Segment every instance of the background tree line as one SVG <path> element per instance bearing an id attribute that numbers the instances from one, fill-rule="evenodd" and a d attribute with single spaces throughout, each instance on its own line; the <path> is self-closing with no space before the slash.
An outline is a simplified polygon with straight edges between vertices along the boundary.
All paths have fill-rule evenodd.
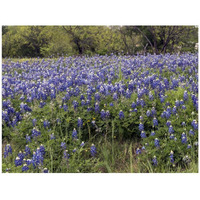
<path id="1" fill-rule="evenodd" d="M 140 54 L 153 53 L 158 54 L 184 52 L 193 52 L 197 51 L 198 35 L 198 28 L 194 26 L 2 26 L 2 57 L 46 57 L 53 56 L 55 57 L 63 55 L 91 55 L 98 54 L 102 55 L 114 53 L 127 54 L 131 54 L 129 55 L 140 53 Z"/>

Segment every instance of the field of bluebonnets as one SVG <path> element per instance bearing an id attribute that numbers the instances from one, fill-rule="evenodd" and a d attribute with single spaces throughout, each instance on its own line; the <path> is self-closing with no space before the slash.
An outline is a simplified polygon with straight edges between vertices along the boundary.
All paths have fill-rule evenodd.
<path id="1" fill-rule="evenodd" d="M 17 60 L 4 59 L 2 67 L 2 136 L 3 146 L 2 171 L 13 173 L 47 173 L 120 172 L 198 172 L 198 54 L 187 53 L 179 55 L 175 54 L 158 55 L 118 56 L 114 55 L 104 56 L 61 57 L 56 59 L 37 59 Z"/>

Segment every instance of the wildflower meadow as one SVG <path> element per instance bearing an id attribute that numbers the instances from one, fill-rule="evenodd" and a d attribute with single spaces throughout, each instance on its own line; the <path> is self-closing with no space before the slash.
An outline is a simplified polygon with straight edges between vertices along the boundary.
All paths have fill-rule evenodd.
<path id="1" fill-rule="evenodd" d="M 155 172 L 198 172 L 198 55 L 194 53 L 182 53 L 184 54 L 134 55 L 118 55 L 72 56 L 56 58 L 8 59 L 3 59 L 2 72 L 2 145 L 3 149 L 2 162 L 2 171 L 10 173 L 95 173 L 126 172 L 130 173 Z"/>

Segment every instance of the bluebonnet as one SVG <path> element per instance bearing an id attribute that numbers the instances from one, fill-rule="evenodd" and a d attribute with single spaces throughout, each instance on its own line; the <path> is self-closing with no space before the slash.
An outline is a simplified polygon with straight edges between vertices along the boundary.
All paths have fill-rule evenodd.
<path id="1" fill-rule="evenodd" d="M 173 114 L 176 114 L 177 110 L 177 107 L 175 105 L 172 110 Z"/>
<path id="2" fill-rule="evenodd" d="M 143 117 L 141 115 L 140 117 L 140 121 L 143 121 Z"/>
<path id="3" fill-rule="evenodd" d="M 171 124 L 171 123 L 172 122 L 167 120 L 166 124 L 169 128 Z"/>
<path id="4" fill-rule="evenodd" d="M 193 120 L 191 124 L 194 130 L 197 130 L 198 128 L 198 124 L 196 120 Z"/>
<path id="5" fill-rule="evenodd" d="M 63 154 L 65 159 L 67 159 L 68 160 L 70 156 L 70 154 L 68 154 L 68 150 L 64 150 Z"/>
<path id="6" fill-rule="evenodd" d="M 145 146 L 142 146 L 142 150 L 145 150 L 146 149 Z"/>
<path id="7" fill-rule="evenodd" d="M 100 110 L 98 102 L 96 102 L 95 105 L 95 111 L 97 114 Z"/>
<path id="8" fill-rule="evenodd" d="M 75 153 L 76 152 L 76 148 L 74 148 L 72 152 Z"/>
<path id="9" fill-rule="evenodd" d="M 72 137 L 73 139 L 77 139 L 78 137 L 76 129 L 74 128 L 73 132 L 72 133 Z"/>
<path id="10" fill-rule="evenodd" d="M 134 101 L 131 106 L 132 108 L 136 108 L 136 105 Z"/>
<path id="11" fill-rule="evenodd" d="M 82 127 L 83 125 L 82 119 L 79 117 L 78 120 L 78 127 Z"/>
<path id="12" fill-rule="evenodd" d="M 42 154 L 40 150 L 40 148 L 36 148 L 38 149 L 34 152 L 33 153 L 32 162 L 35 169 L 36 166 L 43 165 L 43 161 L 44 159 Z"/>
<path id="13" fill-rule="evenodd" d="M 174 134 L 170 134 L 170 139 L 174 139 L 175 138 Z"/>
<path id="14" fill-rule="evenodd" d="M 51 135 L 50 133 L 50 140 L 56 139 L 55 138 L 55 136 L 53 132 Z"/>
<path id="15" fill-rule="evenodd" d="M 187 149 L 191 149 L 191 145 L 189 144 L 188 143 Z"/>
<path id="16" fill-rule="evenodd" d="M 193 130 L 191 128 L 189 132 L 190 135 L 194 135 L 195 134 Z"/>
<path id="17" fill-rule="evenodd" d="M 84 141 L 81 141 L 83 142 L 79 145 L 82 147 L 85 145 Z"/>
<path id="18" fill-rule="evenodd" d="M 22 160 L 18 157 L 16 157 L 15 161 L 15 165 L 16 167 L 22 165 Z"/>
<path id="19" fill-rule="evenodd" d="M 155 136 L 155 132 L 153 130 L 151 133 L 151 136 Z"/>
<path id="20" fill-rule="evenodd" d="M 158 138 L 155 138 L 154 143 L 155 147 L 160 147 L 160 142 Z"/>
<path id="21" fill-rule="evenodd" d="M 155 117 L 156 113 L 155 106 L 154 108 L 153 106 L 151 112 L 153 117 L 154 115 Z"/>
<path id="22" fill-rule="evenodd" d="M 30 168 L 26 165 L 28 164 L 24 164 L 22 168 L 22 172 L 30 170 L 28 169 Z"/>
<path id="23" fill-rule="evenodd" d="M 187 124 L 184 122 L 183 121 L 181 125 L 184 126 Z"/>
<path id="24" fill-rule="evenodd" d="M 36 124 L 37 120 L 35 119 L 32 120 L 33 126 L 37 125 Z"/>
<path id="25" fill-rule="evenodd" d="M 188 95 L 187 91 L 184 91 L 184 93 L 183 97 L 184 101 L 187 101 L 188 99 Z"/>
<path id="26" fill-rule="evenodd" d="M 153 125 L 156 126 L 158 126 L 158 120 L 154 117 L 153 121 Z"/>
<path id="27" fill-rule="evenodd" d="M 111 101 L 110 106 L 114 106 L 114 105 Z"/>
<path id="28" fill-rule="evenodd" d="M 46 168 L 44 168 L 43 171 L 43 173 L 49 173 L 48 169 Z"/>
<path id="29" fill-rule="evenodd" d="M 26 143 L 31 142 L 31 138 L 27 133 L 26 138 L 26 142 L 28 142 Z"/>
<path id="30" fill-rule="evenodd" d="M 110 114 L 109 110 L 107 110 L 106 113 L 106 118 L 109 118 Z"/>
<path id="31" fill-rule="evenodd" d="M 170 162 L 173 163 L 174 163 L 174 152 L 172 150 L 170 153 Z"/>
<path id="32" fill-rule="evenodd" d="M 146 138 L 146 133 L 143 131 L 141 131 L 141 136 L 140 134 L 141 138 Z"/>
<path id="33" fill-rule="evenodd" d="M 65 142 L 61 142 L 61 147 L 64 151 L 66 148 L 66 143 Z"/>
<path id="34" fill-rule="evenodd" d="M 174 129 L 173 129 L 172 125 L 170 125 L 168 130 L 170 134 L 174 133 Z"/>
<path id="35" fill-rule="evenodd" d="M 139 130 L 142 131 L 144 130 L 144 126 L 141 122 L 139 125 Z"/>
<path id="36" fill-rule="evenodd" d="M 117 93 L 114 93 L 113 95 L 113 99 L 116 101 L 118 98 Z"/>
<path id="37" fill-rule="evenodd" d="M 175 102 L 175 106 L 178 107 L 180 106 L 180 104 L 179 100 L 176 100 Z"/>
<path id="38" fill-rule="evenodd" d="M 157 166 L 158 162 L 156 156 L 154 156 L 152 160 L 154 166 Z"/>
<path id="39" fill-rule="evenodd" d="M 106 117 L 106 113 L 103 108 L 100 113 L 101 113 L 101 118 L 104 120 Z"/>
<path id="40" fill-rule="evenodd" d="M 139 154 L 141 154 L 141 152 L 140 148 L 137 148 L 136 151 L 137 156 Z"/>
<path id="41" fill-rule="evenodd" d="M 180 101 L 180 105 L 183 105 L 184 103 L 185 102 L 181 99 Z"/>
<path id="42" fill-rule="evenodd" d="M 10 144 L 7 144 L 5 147 L 4 154 L 4 158 L 5 158 L 10 154 L 8 153 L 12 154 L 12 148 Z"/>
<path id="43" fill-rule="evenodd" d="M 33 128 L 32 131 L 32 137 L 37 137 L 41 135 L 41 132 L 39 131 L 35 128 Z"/>
<path id="44" fill-rule="evenodd" d="M 32 160 L 31 159 L 27 159 L 26 162 L 26 163 L 28 166 L 32 164 Z"/>
<path id="45" fill-rule="evenodd" d="M 97 153 L 96 148 L 94 144 L 92 144 L 90 148 L 90 152 L 92 157 L 95 157 L 96 153 Z"/>
<path id="46" fill-rule="evenodd" d="M 44 126 L 44 128 L 49 128 L 50 124 L 51 123 L 47 120 L 44 120 L 43 124 Z"/>
<path id="47" fill-rule="evenodd" d="M 182 105 L 182 109 L 185 110 L 186 108 L 186 106 L 184 105 Z"/>
<path id="48" fill-rule="evenodd" d="M 28 145 L 26 145 L 25 150 L 25 156 L 27 156 L 31 154 L 31 153 L 30 149 Z"/>
<path id="49" fill-rule="evenodd" d="M 181 136 L 181 140 L 183 144 L 186 144 L 187 142 L 187 137 L 185 133 L 183 132 Z"/>
<path id="50" fill-rule="evenodd" d="M 25 156 L 25 154 L 20 151 L 18 154 L 18 157 L 21 159 L 19 160 L 23 160 Z"/>
<path id="51" fill-rule="evenodd" d="M 123 119 L 124 118 L 124 114 L 122 110 L 120 110 L 119 115 L 119 119 Z"/>
<path id="52" fill-rule="evenodd" d="M 40 147 L 40 151 L 43 157 L 45 154 L 45 148 L 41 143 Z"/>
<path id="53" fill-rule="evenodd" d="M 149 111 L 148 109 L 146 113 L 147 117 L 150 117 L 151 115 L 150 109 Z"/>

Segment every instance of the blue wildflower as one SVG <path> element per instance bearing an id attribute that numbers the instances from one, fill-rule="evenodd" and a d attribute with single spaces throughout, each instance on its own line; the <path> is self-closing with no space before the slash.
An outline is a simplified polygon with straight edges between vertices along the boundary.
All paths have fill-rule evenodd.
<path id="1" fill-rule="evenodd" d="M 155 138 L 154 143 L 157 148 L 160 147 L 160 142 L 158 138 Z"/>
<path id="2" fill-rule="evenodd" d="M 155 155 L 152 160 L 154 166 L 157 166 L 158 162 L 157 163 L 157 159 Z"/>
<path id="3" fill-rule="evenodd" d="M 156 126 L 158 126 L 158 120 L 154 117 L 153 121 L 153 125 Z"/>
<path id="4" fill-rule="evenodd" d="M 141 138 L 146 138 L 146 134 L 143 130 L 141 133 Z"/>
<path id="5" fill-rule="evenodd" d="M 137 155 L 141 154 L 141 150 L 138 148 L 137 147 L 136 152 Z"/>
<path id="6" fill-rule="evenodd" d="M 26 165 L 28 164 L 24 164 L 22 168 L 22 172 L 30 170 L 28 169 L 30 168 Z"/>
<path id="7" fill-rule="evenodd" d="M 144 130 L 144 126 L 141 122 L 139 125 L 139 130 L 142 131 Z"/>
<path id="8" fill-rule="evenodd" d="M 95 156 L 97 152 L 96 153 L 96 148 L 94 144 L 92 144 L 90 148 L 91 156 L 94 157 L 95 157 Z"/>
<path id="9" fill-rule="evenodd" d="M 123 112 L 124 111 L 120 110 L 119 115 L 119 119 L 123 119 L 125 117 Z"/>
<path id="10" fill-rule="evenodd" d="M 78 137 L 76 129 L 74 128 L 73 132 L 72 133 L 72 137 L 73 139 L 77 139 Z"/>

